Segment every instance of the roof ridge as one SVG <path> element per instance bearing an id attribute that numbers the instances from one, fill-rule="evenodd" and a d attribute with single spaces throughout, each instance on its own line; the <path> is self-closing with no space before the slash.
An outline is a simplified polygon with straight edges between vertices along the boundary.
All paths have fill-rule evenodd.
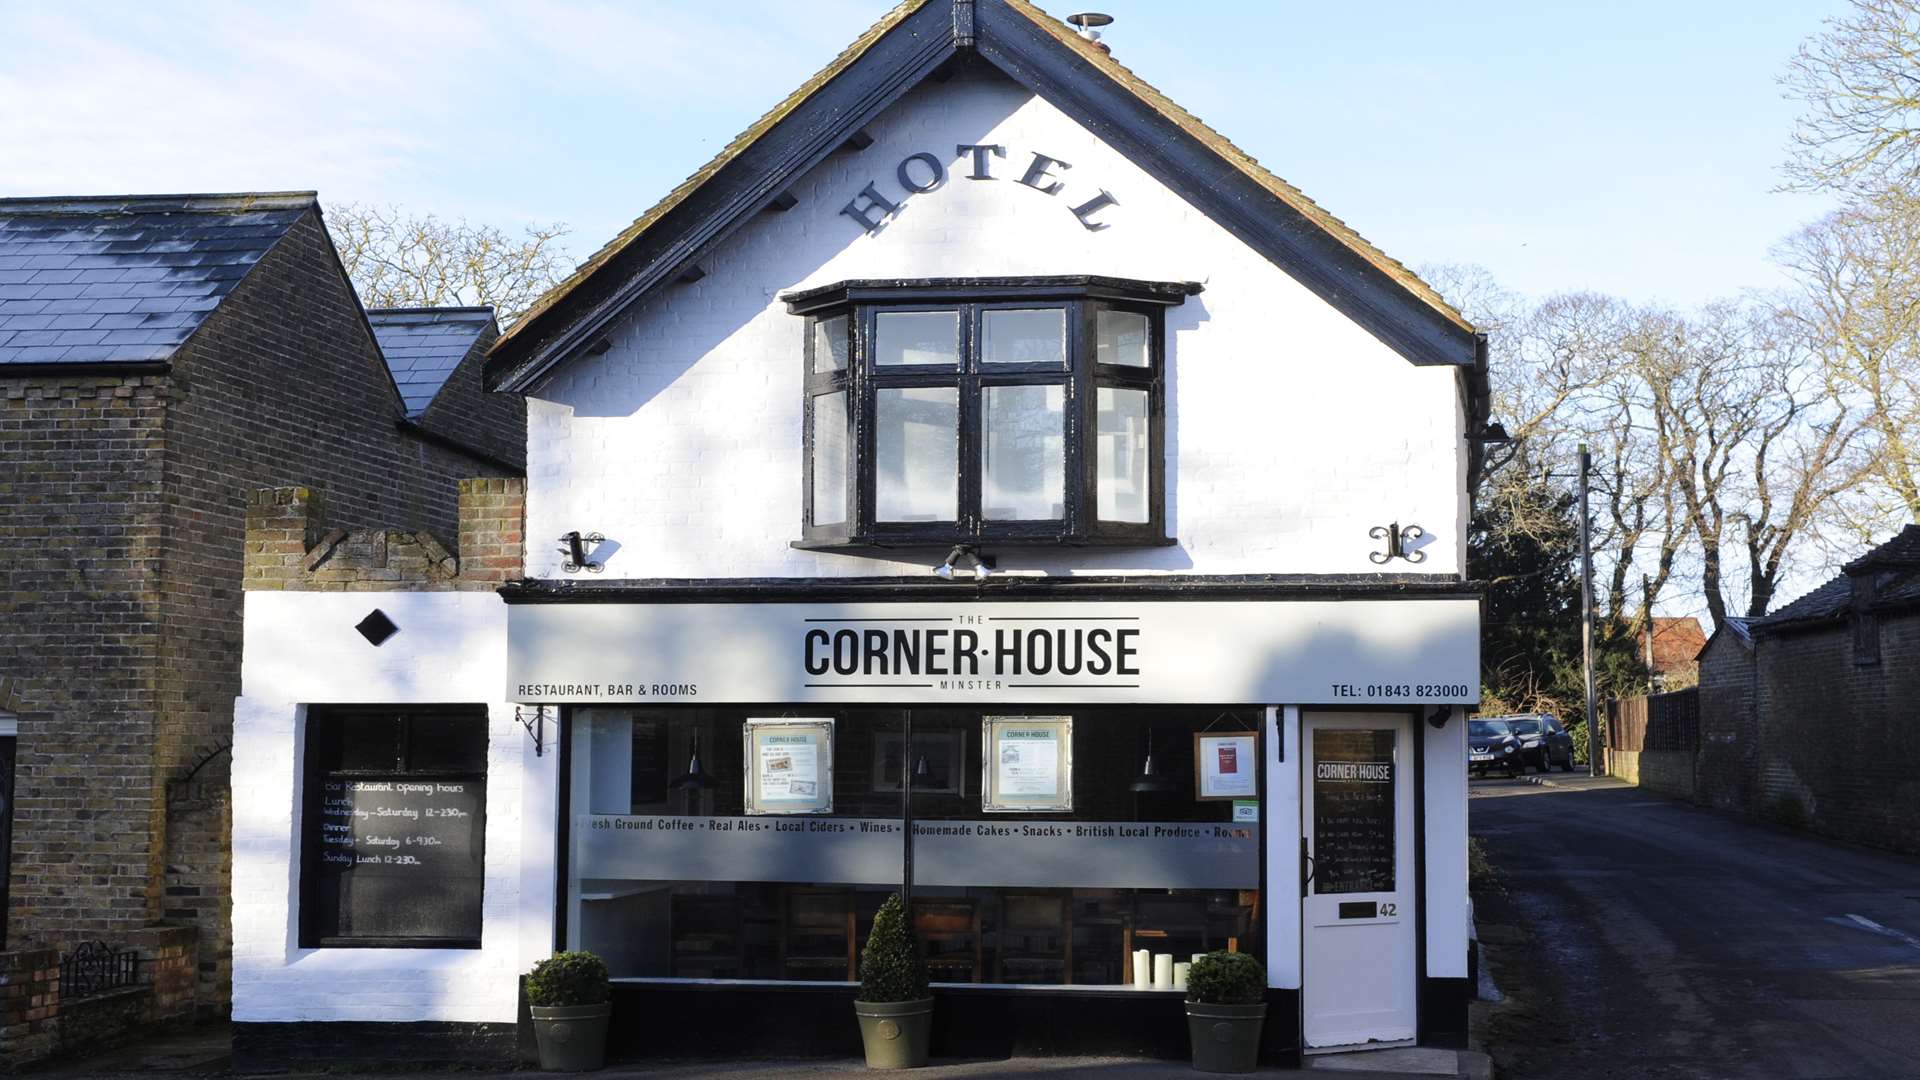
<path id="1" fill-rule="evenodd" d="M 901 21 L 925 5 L 930 0 L 901 0 L 824 66 L 727 143 L 712 158 L 675 187 L 581 263 L 568 276 L 550 288 L 505 329 L 492 348 L 496 350 L 528 326 L 658 220 L 687 197 L 737 154 L 829 81 L 850 59 L 858 56 Z"/>
<path id="2" fill-rule="evenodd" d="M 63 212 L 101 214 L 117 206 L 128 212 L 159 209 L 195 212 L 214 212 L 303 208 L 318 205 L 317 191 L 275 191 L 271 192 L 35 196 L 0 197 L 0 211 L 15 213 L 40 213 L 55 214 Z"/>
<path id="3" fill-rule="evenodd" d="M 495 314 L 495 309 L 490 305 L 451 305 L 443 306 L 426 305 L 422 306 L 403 306 L 369 307 L 365 309 L 369 315 L 380 313 L 477 313 Z"/>
<path id="4" fill-rule="evenodd" d="M 1390 256 L 1297 187 L 1272 172 L 1236 144 L 1115 59 L 1111 53 L 1083 37 L 1028 0 L 1002 0 L 1009 7 L 1016 10 L 1098 68 L 1106 69 L 1110 77 L 1179 126 L 1197 128 L 1203 142 L 1214 144 L 1230 162 L 1311 220 L 1315 221 L 1354 252 L 1408 287 L 1416 296 L 1465 330 L 1477 329 L 1458 309 L 1402 262 Z"/>

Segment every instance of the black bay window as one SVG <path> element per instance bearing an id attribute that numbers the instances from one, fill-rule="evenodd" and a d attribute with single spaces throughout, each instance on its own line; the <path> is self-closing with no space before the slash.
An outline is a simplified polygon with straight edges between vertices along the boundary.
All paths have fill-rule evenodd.
<path id="1" fill-rule="evenodd" d="M 785 296 L 791 312 L 806 318 L 806 433 L 802 548 L 911 546 L 963 542 L 1146 545 L 1167 544 L 1164 510 L 1164 310 L 1200 290 L 1198 284 L 1055 277 L 846 282 Z"/>

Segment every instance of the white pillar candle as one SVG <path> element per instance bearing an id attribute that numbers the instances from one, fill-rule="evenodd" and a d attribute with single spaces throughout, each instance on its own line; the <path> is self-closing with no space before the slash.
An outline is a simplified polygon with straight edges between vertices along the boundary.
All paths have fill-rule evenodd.
<path id="1" fill-rule="evenodd" d="M 1149 949 L 1137 949 L 1133 954 L 1132 972 L 1134 988 L 1140 990 L 1149 989 L 1151 985 L 1152 971 L 1152 955 Z"/>
<path id="2" fill-rule="evenodd" d="M 1153 959 L 1153 988 L 1161 990 L 1173 989 L 1173 961 L 1172 954 L 1156 954 Z"/>
<path id="3" fill-rule="evenodd" d="M 1206 954 L 1204 953 L 1195 953 L 1191 955 L 1191 962 L 1199 962 Z"/>
<path id="4" fill-rule="evenodd" d="M 1183 990 L 1187 988 L 1188 973 L 1191 967 L 1191 962 L 1176 962 L 1173 966 L 1173 988 L 1177 990 Z"/>

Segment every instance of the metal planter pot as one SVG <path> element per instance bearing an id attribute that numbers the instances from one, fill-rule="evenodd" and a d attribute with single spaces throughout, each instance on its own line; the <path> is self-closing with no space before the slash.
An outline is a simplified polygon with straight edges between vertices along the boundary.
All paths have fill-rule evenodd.
<path id="1" fill-rule="evenodd" d="M 1193 1067 L 1198 1071 L 1214 1073 L 1249 1073 L 1256 1069 L 1262 1029 L 1267 1008 L 1265 1003 L 1240 1005 L 1188 1002 L 1186 1006 L 1189 1023 Z"/>
<path id="2" fill-rule="evenodd" d="M 934 998 L 904 1002 L 871 1002 L 855 1001 L 854 1006 L 861 1030 L 867 1067 L 877 1069 L 895 1069 L 919 1067 L 927 1064 Z"/>
<path id="3" fill-rule="evenodd" d="M 606 1040 L 611 1009 L 610 1002 L 593 1005 L 530 1007 L 541 1069 L 552 1071 L 587 1071 L 599 1069 L 604 1065 Z"/>

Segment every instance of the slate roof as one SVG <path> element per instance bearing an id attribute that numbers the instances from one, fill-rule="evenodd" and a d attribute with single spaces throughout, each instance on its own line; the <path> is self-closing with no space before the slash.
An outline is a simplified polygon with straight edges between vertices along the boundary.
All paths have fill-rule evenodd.
<path id="1" fill-rule="evenodd" d="M 1080 37 L 1073 29 L 1027 0 L 978 0 L 1001 3 L 1071 49 L 1100 72 L 1378 270 L 1453 326 L 1470 334 L 1478 329 L 1434 288 L 1339 219 L 1118 62 L 1103 48 Z M 538 340 L 531 332 L 557 304 L 607 265 L 809 99 L 855 63 L 887 33 L 934 0 L 901 0 L 828 64 L 721 149 L 719 153 L 544 294 L 491 347 L 496 354 L 512 350 L 516 339 Z M 976 0 L 947 0 L 957 5 Z"/>
<path id="2" fill-rule="evenodd" d="M 1765 631 L 1785 625 L 1817 622 L 1840 617 L 1848 613 L 1852 599 L 1852 577 L 1868 573 L 1876 574 L 1872 609 L 1883 609 L 1920 603 L 1920 524 L 1909 524 L 1900 534 L 1846 565 L 1844 572 L 1803 596 L 1752 623 L 1754 630 Z"/>
<path id="3" fill-rule="evenodd" d="M 368 309 L 367 316 L 410 417 L 418 420 L 474 345 L 494 324 L 493 308 L 483 307 L 407 308 Z"/>
<path id="4" fill-rule="evenodd" d="M 23 198 L 0 199 L 0 365 L 110 363 L 167 360 L 317 199 L 313 192 L 239 194 Z"/>

